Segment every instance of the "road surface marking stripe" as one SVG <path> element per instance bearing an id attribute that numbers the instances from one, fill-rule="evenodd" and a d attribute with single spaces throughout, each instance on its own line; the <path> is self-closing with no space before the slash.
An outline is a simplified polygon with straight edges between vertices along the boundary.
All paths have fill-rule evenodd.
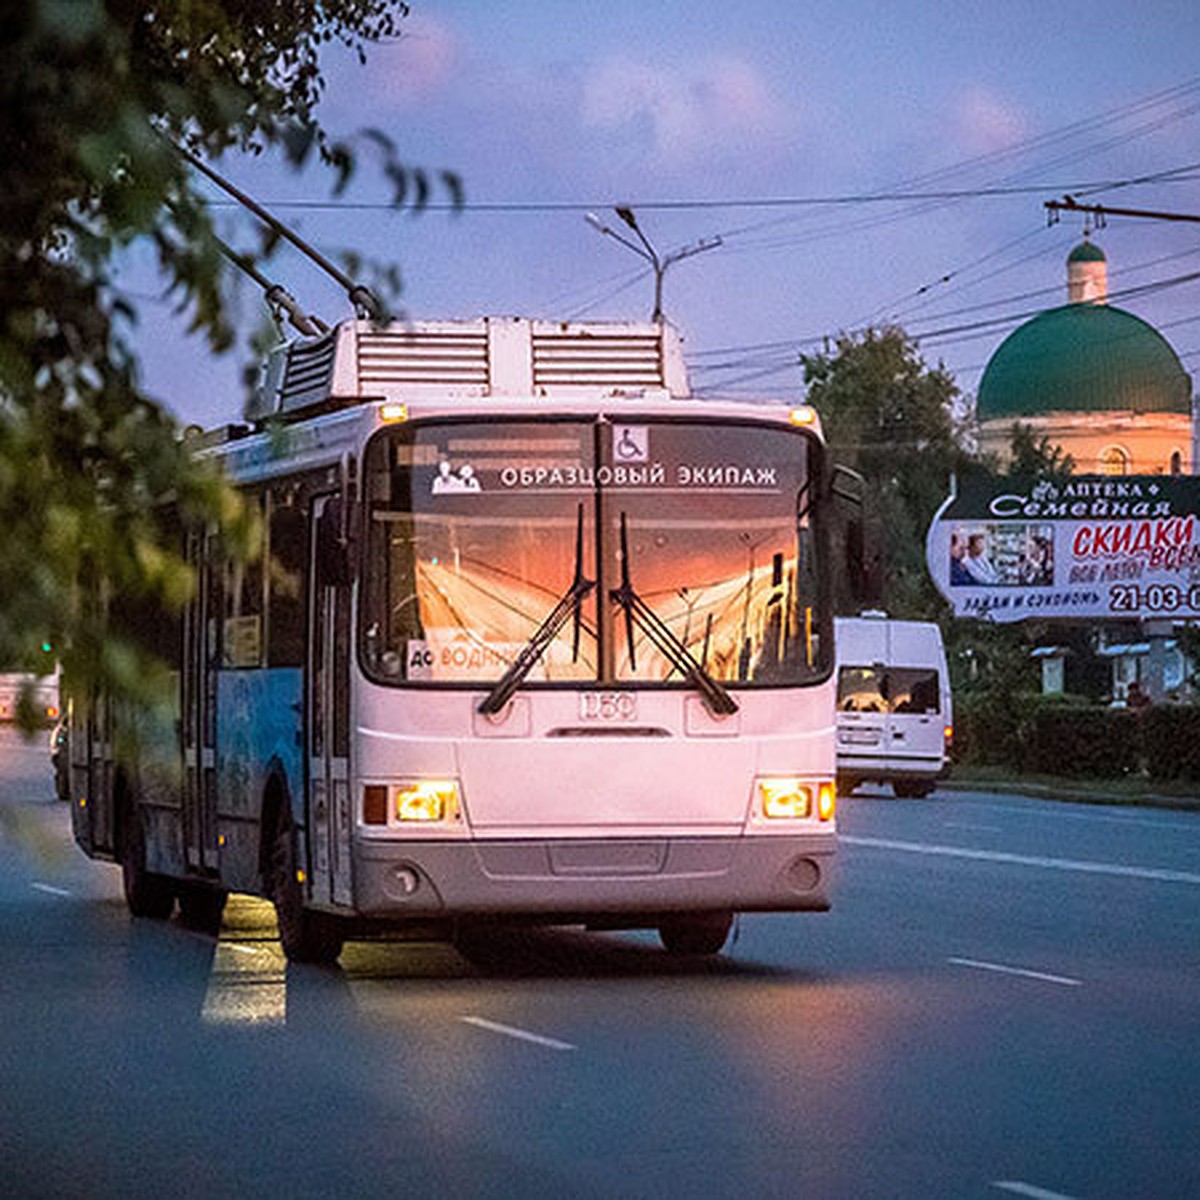
<path id="1" fill-rule="evenodd" d="M 39 882 L 33 882 L 30 886 L 34 889 L 52 895 L 64 897 L 69 897 L 74 894 L 67 890 L 51 885 Z"/>
<path id="2" fill-rule="evenodd" d="M 1029 1198 L 1029 1200 L 1073 1200 L 1065 1194 L 1049 1190 L 1018 1181 L 1001 1180 L 991 1183 L 994 1188 Z"/>
<path id="3" fill-rule="evenodd" d="M 1077 979 L 1039 972 L 1027 969 L 970 959 L 953 957 L 947 960 L 953 964 L 981 970 L 1017 976 L 1069 986 L 1080 986 L 1082 981 Z"/>
<path id="4" fill-rule="evenodd" d="M 845 835 L 838 838 L 844 844 L 873 848 L 888 849 L 917 854 L 954 857 L 966 859 L 1093 874 L 1200 885 L 1200 874 L 1168 869 L 1127 866 L 1089 861 L 1023 855 L 994 851 L 973 850 L 968 848 Z"/>
<path id="5" fill-rule="evenodd" d="M 493 1022 L 484 1018 L 472 1016 L 462 1016 L 459 1020 L 477 1027 L 556 1050 L 573 1050 L 577 1048 L 572 1044 L 526 1031 L 521 1029 Z"/>

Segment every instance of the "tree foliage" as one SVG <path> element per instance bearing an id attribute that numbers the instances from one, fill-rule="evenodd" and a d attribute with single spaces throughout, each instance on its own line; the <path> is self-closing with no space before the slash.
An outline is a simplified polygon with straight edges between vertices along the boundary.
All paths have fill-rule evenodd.
<path id="1" fill-rule="evenodd" d="M 959 388 L 943 367 L 928 368 L 904 330 L 891 327 L 839 338 L 834 349 L 801 357 L 810 402 L 818 410 L 834 458 L 860 472 L 866 480 L 865 513 L 869 562 L 868 586 L 879 595 L 886 580 L 886 607 L 891 615 L 901 617 L 933 616 L 940 607 L 924 561 L 925 535 L 933 515 L 947 494 L 951 475 L 970 463 L 953 409 Z"/>
<path id="2" fill-rule="evenodd" d="M 0 660 L 14 661 L 44 641 L 61 648 L 66 670 L 80 680 L 100 679 L 134 691 L 143 672 L 129 650 L 106 636 L 75 585 L 84 572 L 102 576 L 119 604 L 122 597 L 180 605 L 192 583 L 163 517 L 168 502 L 185 518 L 221 524 L 233 545 L 247 531 L 235 496 L 185 452 L 175 421 L 141 389 L 132 338 L 138 310 L 112 279 L 113 255 L 138 240 L 152 245 L 177 303 L 179 318 L 221 352 L 235 340 L 221 286 L 226 266 L 214 238 L 209 210 L 177 145 L 215 163 L 226 153 L 278 153 L 297 166 L 315 157 L 328 167 L 333 188 L 344 187 L 367 138 L 400 202 L 424 203 L 431 180 L 399 162 L 392 141 L 377 132 L 346 143 L 334 140 L 320 127 L 315 110 L 323 89 L 319 53 L 334 41 L 358 51 L 397 34 L 405 6 L 377 0 L 19 0 L 6 6 L 6 52 L 0 65 L 0 143 L 5 180 L 0 192 L 0 600 Z M 273 249 L 266 233 L 248 257 L 257 263 Z M 458 197 L 458 179 L 445 174 L 440 180 Z"/>

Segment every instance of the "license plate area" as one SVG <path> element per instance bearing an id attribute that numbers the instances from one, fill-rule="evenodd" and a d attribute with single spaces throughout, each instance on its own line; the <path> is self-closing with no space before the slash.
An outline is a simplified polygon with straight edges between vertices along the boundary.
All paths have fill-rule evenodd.
<path id="1" fill-rule="evenodd" d="M 634 722 L 638 719 L 638 697 L 636 693 L 625 691 L 594 691 L 580 693 L 578 718 L 582 723 L 597 724 L 624 724 Z"/>

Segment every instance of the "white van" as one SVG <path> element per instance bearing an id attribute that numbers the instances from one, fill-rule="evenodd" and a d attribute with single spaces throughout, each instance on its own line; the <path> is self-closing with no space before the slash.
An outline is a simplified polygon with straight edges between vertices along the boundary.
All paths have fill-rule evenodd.
<path id="1" fill-rule="evenodd" d="M 952 704 L 948 671 L 940 628 L 933 623 L 892 620 L 882 613 L 868 612 L 857 618 L 835 619 L 835 647 L 838 666 L 837 711 L 837 767 L 839 791 L 847 795 L 863 782 L 890 783 L 897 797 L 922 797 L 931 792 L 947 764 L 952 730 Z"/>

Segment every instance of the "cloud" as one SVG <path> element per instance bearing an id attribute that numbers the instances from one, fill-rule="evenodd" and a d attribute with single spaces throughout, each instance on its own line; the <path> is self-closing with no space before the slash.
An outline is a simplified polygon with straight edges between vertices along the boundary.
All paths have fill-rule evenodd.
<path id="1" fill-rule="evenodd" d="M 359 97 L 370 96 L 373 102 L 410 101 L 426 98 L 442 90 L 460 67 L 461 49 L 457 39 L 448 27 L 426 17 L 413 16 L 401 24 L 401 36 L 394 41 L 366 48 L 367 62 L 352 79 L 353 93 Z"/>
<path id="2" fill-rule="evenodd" d="M 956 104 L 955 119 L 960 137 L 966 149 L 972 153 L 986 153 L 1007 148 L 1025 139 L 1027 135 L 1027 127 L 1023 116 L 1013 107 L 994 94 L 980 88 L 974 88 L 962 96 Z"/>
<path id="3" fill-rule="evenodd" d="M 650 159 L 659 167 L 684 168 L 715 154 L 758 152 L 777 140 L 790 124 L 788 113 L 772 96 L 762 76 L 749 64 L 737 58 L 723 57 L 676 68 L 624 59 L 610 59 L 591 67 L 584 80 L 581 115 L 584 127 L 640 138 Z"/>

